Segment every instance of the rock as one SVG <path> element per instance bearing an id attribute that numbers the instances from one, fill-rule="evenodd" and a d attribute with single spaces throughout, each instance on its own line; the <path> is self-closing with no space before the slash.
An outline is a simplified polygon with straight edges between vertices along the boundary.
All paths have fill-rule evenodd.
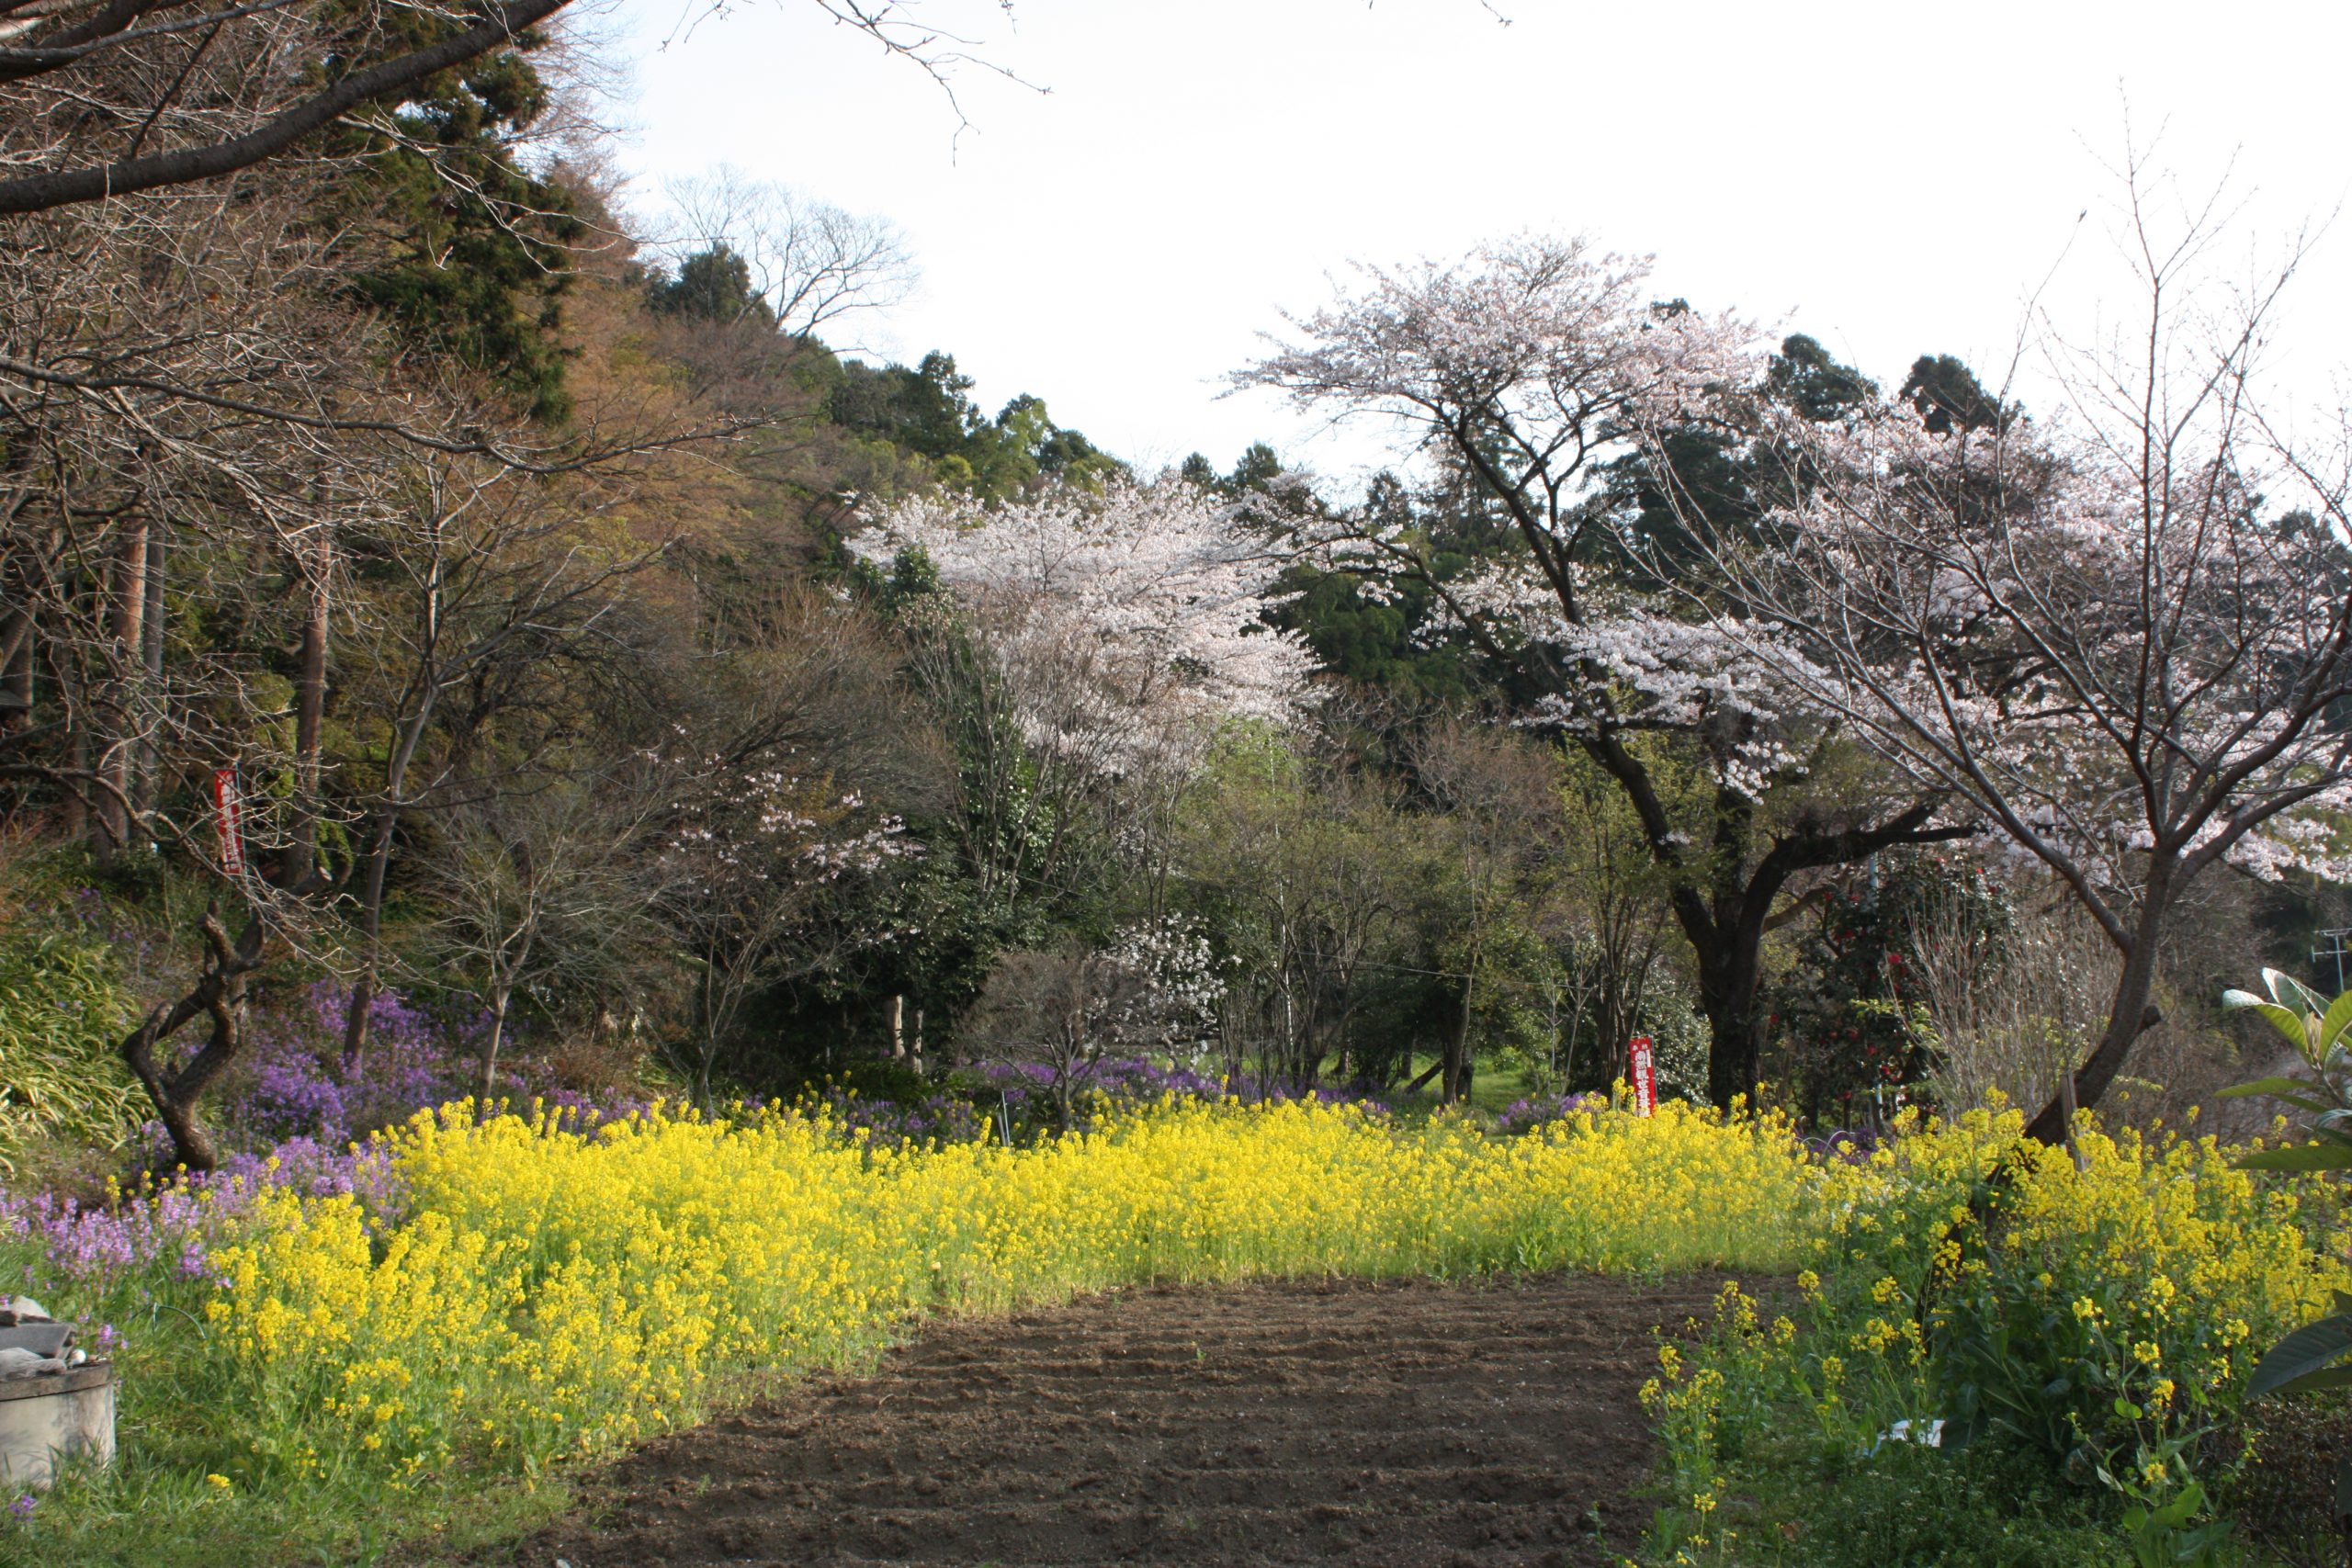
<path id="1" fill-rule="evenodd" d="M 0 1347 L 0 1381 L 64 1372 L 68 1369 L 62 1358 L 40 1356 L 30 1350 L 14 1347 Z"/>
<path id="2" fill-rule="evenodd" d="M 11 1327 L 0 1327 L 0 1348 L 24 1350 L 43 1358 L 62 1357 L 68 1347 L 75 1342 L 76 1337 L 74 1325 L 51 1322 L 36 1322 Z"/>

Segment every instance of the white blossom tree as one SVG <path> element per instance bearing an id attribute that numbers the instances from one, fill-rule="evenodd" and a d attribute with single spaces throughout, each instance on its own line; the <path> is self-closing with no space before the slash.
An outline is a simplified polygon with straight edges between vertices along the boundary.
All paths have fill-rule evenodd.
<path id="1" fill-rule="evenodd" d="M 1072 942 L 1045 950 L 1001 954 L 964 1030 L 967 1037 L 984 1058 L 1046 1067 L 1058 1126 L 1071 1127 L 1078 1096 L 1094 1085 L 1104 1064 L 1120 1053 L 1167 1051 L 1184 1055 L 1196 1051 L 1226 991 L 1208 942 L 1188 921 L 1173 917 L 1145 921 L 1123 930 L 1101 949 Z"/>
<path id="2" fill-rule="evenodd" d="M 1643 454 L 1642 434 L 1730 419 L 1771 372 L 1748 323 L 1654 299 L 1648 262 L 1597 254 L 1584 241 L 1524 237 L 1478 248 L 1458 263 L 1359 270 L 1360 285 L 1291 325 L 1295 335 L 1234 380 L 1281 391 L 1301 408 L 1389 421 L 1408 451 L 1469 476 L 1509 516 L 1522 552 L 1472 581 L 1442 579 L 1422 536 L 1370 511 L 1329 516 L 1312 532 L 1336 565 L 1372 576 L 1408 572 L 1430 585 L 1462 636 L 1519 670 L 1545 694 L 1525 718 L 1567 737 L 1622 790 L 1668 885 L 1672 913 L 1696 955 L 1700 1001 L 1711 1027 L 1709 1092 L 1720 1103 L 1757 1088 L 1765 1021 L 1758 1006 L 1762 938 L 1815 874 L 1898 844 L 1963 835 L 1969 825 L 1944 816 L 1945 785 L 1884 794 L 1845 777 L 1836 715 L 1744 647 L 1726 642 L 1648 576 L 1623 571 L 1603 482 L 1614 459 Z M 1690 767 L 1663 770 L 1635 737 L 1671 736 Z"/>
<path id="3" fill-rule="evenodd" d="M 899 820 L 826 776 L 802 776 L 781 765 L 742 767 L 722 752 L 666 758 L 681 799 L 658 859 L 665 891 L 662 914 L 692 976 L 692 1032 L 675 1055 L 703 1104 L 710 1104 L 716 1063 L 741 1021 L 745 1002 L 761 987 L 806 978 L 893 934 L 851 917 L 848 897 L 864 881 L 893 862 L 922 852 Z"/>
<path id="4" fill-rule="evenodd" d="M 1987 400 L 1965 419 L 1900 396 L 1871 399 L 1839 420 L 1768 431 L 1797 467 L 1792 498 L 1758 535 L 1731 534 L 1687 508 L 1716 591 L 1691 596 L 1724 659 L 1744 661 L 1860 737 L 1925 789 L 1964 802 L 2070 889 L 2121 960 L 2105 1025 L 2073 1079 L 2030 1125 L 2045 1142 L 2065 1135 L 2068 1091 L 2096 1102 L 2158 1011 L 2149 1004 L 2165 927 L 2191 880 L 2223 862 L 2268 877 L 2296 867 L 2345 881 L 2352 791 L 2352 424 L 2303 420 L 2299 442 L 2263 400 L 2260 371 L 2272 313 L 2296 257 L 2245 289 L 2205 270 L 2218 231 L 2207 210 L 2165 234 L 2148 210 L 2144 168 L 2132 168 L 2119 240 L 2139 290 L 2139 312 L 2090 341 L 2072 340 L 2045 320 L 2033 339 L 2062 397 L 2046 423 Z"/>
<path id="5" fill-rule="evenodd" d="M 1019 886 L 1066 882 L 1081 843 L 1127 863 L 1147 905 L 1157 908 L 1176 807 L 1220 726 L 1239 718 L 1287 724 L 1306 700 L 1312 660 L 1295 637 L 1267 626 L 1283 560 L 1211 495 L 1178 479 L 1144 485 L 1115 478 L 1097 490 L 1064 482 L 996 507 L 944 492 L 911 499 L 880 514 L 850 543 L 861 556 L 937 587 L 907 609 L 935 623 L 911 627 L 909 673 L 935 708 L 954 717 L 962 758 L 964 854 L 986 893 L 1009 897 Z M 1101 835 L 1074 833 L 1080 822 L 1100 822 Z"/>
<path id="6" fill-rule="evenodd" d="M 965 612 L 1012 690 L 1020 725 L 1029 743 L 1096 773 L 1123 773 L 1159 766 L 1190 770 L 1215 726 L 1234 716 L 1285 721 L 1295 714 L 1311 671 L 1311 658 L 1298 637 L 1268 626 L 1284 559 L 1235 524 L 1227 508 L 1199 488 L 1174 479 L 1142 485 L 1116 478 L 1098 491 L 1061 484 L 997 507 L 940 491 L 903 502 L 851 539 L 852 549 L 871 561 L 919 550 Z"/>

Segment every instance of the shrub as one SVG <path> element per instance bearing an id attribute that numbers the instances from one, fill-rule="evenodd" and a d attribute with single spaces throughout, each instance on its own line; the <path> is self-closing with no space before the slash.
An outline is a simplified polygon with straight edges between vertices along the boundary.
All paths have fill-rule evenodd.
<path id="1" fill-rule="evenodd" d="M 55 1139 L 119 1149 L 131 1138 L 142 1119 L 143 1097 L 116 1053 L 117 1043 L 131 1026 L 136 1009 L 116 976 L 110 951 L 101 943 L 59 931 L 37 933 L 13 928 L 0 931 L 0 1177 L 11 1176 L 35 1145 Z"/>
<path id="2" fill-rule="evenodd" d="M 1949 1124 L 1905 1127 L 1861 1160 L 1827 1165 L 1818 1192 L 1826 1212 L 1790 1312 L 1767 1321 L 1758 1302 L 1734 1290 L 1695 1353 L 1671 1352 L 1650 1397 L 1674 1457 L 1683 1532 L 1705 1534 L 1695 1502 L 1788 1467 L 1791 1443 L 1809 1456 L 1796 1466 L 1848 1470 L 1896 1438 L 1938 1434 L 1948 1460 L 1956 1450 L 2030 1460 L 2041 1474 L 2105 1497 L 2114 1516 L 2150 1552 L 2191 1562 L 2217 1533 L 2198 1522 L 2210 1484 L 2227 1482 L 2239 1452 L 2199 1441 L 2234 1418 L 2252 1371 L 2252 1347 L 2324 1303 L 2346 1277 L 2313 1244 L 2341 1223 L 2331 1193 L 2308 1182 L 2266 1182 L 2242 1170 L 2213 1139 L 2081 1129 L 2082 1168 L 2062 1152 L 2022 1141 L 2018 1115 L 1975 1112 Z"/>

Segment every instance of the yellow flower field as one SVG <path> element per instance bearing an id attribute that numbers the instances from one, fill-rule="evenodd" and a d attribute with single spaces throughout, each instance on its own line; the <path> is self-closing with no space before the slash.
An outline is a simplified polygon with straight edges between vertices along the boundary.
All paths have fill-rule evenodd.
<path id="1" fill-rule="evenodd" d="M 1803 1430 L 1825 1457 L 1867 1453 L 1895 1421 L 1976 1418 L 2032 1445 L 2078 1447 L 2151 1497 L 2177 1495 L 2201 1438 L 2237 1407 L 2254 1349 L 2306 1318 L 2343 1285 L 2341 1197 L 2321 1181 L 2249 1176 L 2211 1140 L 2084 1130 L 2083 1162 L 2021 1142 L 2015 1114 L 1906 1128 L 1863 1158 L 1815 1156 L 1782 1119 L 1662 1106 L 1655 1117 L 1590 1111 L 1514 1137 L 1450 1116 L 1419 1123 L 1340 1106 L 1170 1100 L 1106 1115 L 1093 1131 L 1011 1149 L 988 1140 L 886 1148 L 819 1111 L 768 1108 L 713 1119 L 666 1108 L 601 1125 L 449 1107 L 379 1140 L 361 1161 L 363 1197 L 306 1195 L 291 1178 L 153 1201 L 152 1235 L 116 1261 L 76 1264 L 81 1300 L 129 1335 L 124 1461 L 112 1478 L 45 1503 L 40 1540 L 50 1562 L 185 1561 L 219 1532 L 352 1549 L 375 1528 L 427 1529 L 460 1493 L 486 1507 L 545 1491 L 505 1483 L 697 1418 L 763 1373 L 851 1362 L 934 1314 L 986 1314 L 1109 1286 L 1274 1275 L 1475 1275 L 1564 1268 L 1645 1275 L 1717 1266 L 1738 1273 L 1711 1333 L 1665 1347 L 1650 1400 L 1682 1504 L 1678 1548 L 1735 1553 L 1749 1461 Z M 77 1241 L 0 1234 L 0 1269 L 62 1267 Z"/>
<path id="2" fill-rule="evenodd" d="M 1457 1124 L 1405 1129 L 1349 1108 L 1180 1103 L 1127 1115 L 1083 1135 L 1013 1149 L 985 1142 L 883 1151 L 795 1111 L 771 1111 L 726 1121 L 662 1111 L 586 1132 L 553 1117 L 475 1120 L 464 1106 L 422 1119 L 389 1142 L 405 1216 L 374 1224 L 356 1199 L 265 1191 L 212 1262 L 223 1280 L 206 1313 L 254 1409 L 256 1462 L 301 1475 L 355 1463 L 404 1476 L 461 1457 L 527 1462 L 603 1450 L 692 1416 L 729 1370 L 833 1361 L 874 1345 L 915 1314 L 988 1310 L 1123 1282 L 1317 1273 L 1461 1275 L 1507 1269 L 1676 1269 L 1717 1263 L 1772 1270 L 1794 1266 L 1816 1176 L 1785 1127 L 1770 1120 L 1733 1122 L 1671 1105 L 1654 1119 L 1587 1114 L 1522 1139 L 1495 1139 Z"/>

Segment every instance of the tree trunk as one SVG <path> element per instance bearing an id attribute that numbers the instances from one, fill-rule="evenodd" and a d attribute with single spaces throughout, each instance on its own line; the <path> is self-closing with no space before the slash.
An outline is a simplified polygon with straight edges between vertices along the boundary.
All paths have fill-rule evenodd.
<path id="1" fill-rule="evenodd" d="M 284 884 L 291 888 L 307 887 L 316 869 L 322 750 L 322 719 L 326 679 L 333 545 L 331 533 L 323 524 L 317 531 L 312 558 L 305 570 L 308 596 L 296 681 L 296 759 L 289 843 Z"/>
<path id="2" fill-rule="evenodd" d="M 200 925 L 210 953 L 195 986 L 175 1003 L 157 1007 L 122 1041 L 119 1053 L 146 1092 L 173 1143 L 175 1164 L 195 1174 L 211 1171 L 217 1166 L 217 1146 L 196 1112 L 202 1094 L 238 1055 L 243 1043 L 243 1010 L 249 976 L 261 965 L 266 931 L 260 916 L 253 916 L 233 943 L 228 937 L 215 909 L 208 910 Z M 209 1014 L 213 1026 L 210 1039 L 188 1063 L 166 1075 L 156 1061 L 155 1050 L 199 1014 Z"/>
<path id="3" fill-rule="evenodd" d="M 482 1108 L 485 1111 L 495 1098 L 496 1071 L 511 994 L 510 987 L 501 984 L 493 987 L 491 1022 L 484 1047 L 481 1098 Z"/>
<path id="4" fill-rule="evenodd" d="M 1708 1095 L 1716 1107 L 1728 1109 L 1736 1098 L 1745 1097 L 1753 1107 L 1759 1079 L 1764 1020 L 1758 1007 L 1762 919 L 1738 919 L 1714 952 L 1700 951 L 1700 1003 L 1710 1025 Z"/>
<path id="5" fill-rule="evenodd" d="M 438 687 L 428 687 L 387 761 L 383 807 L 379 814 L 364 887 L 361 912 L 363 942 L 362 965 L 346 1014 L 343 1060 L 346 1070 L 356 1066 L 367 1043 L 370 1025 L 369 1010 L 379 984 L 381 912 L 390 856 L 407 772 L 435 709 Z"/>
<path id="6" fill-rule="evenodd" d="M 2096 1047 L 2073 1076 L 2073 1098 L 2080 1109 L 2093 1108 L 2120 1070 L 2134 1042 L 2163 1021 L 2161 1011 L 2150 1003 L 2162 925 L 2172 898 L 2171 866 L 2152 871 L 2144 886 L 2140 919 L 2112 998 L 2109 1020 Z M 2064 1145 L 2071 1134 L 2071 1118 L 2064 1087 L 2027 1126 L 2026 1135 L 2052 1147 Z"/>
<path id="7" fill-rule="evenodd" d="M 1475 1005 L 1475 969 L 1465 979 L 1459 1017 L 1453 1037 L 1447 1043 L 1442 1062 L 1443 1072 L 1441 1098 L 1445 1103 L 1453 1103 L 1461 1100 L 1465 1092 L 1466 1066 Z"/>

